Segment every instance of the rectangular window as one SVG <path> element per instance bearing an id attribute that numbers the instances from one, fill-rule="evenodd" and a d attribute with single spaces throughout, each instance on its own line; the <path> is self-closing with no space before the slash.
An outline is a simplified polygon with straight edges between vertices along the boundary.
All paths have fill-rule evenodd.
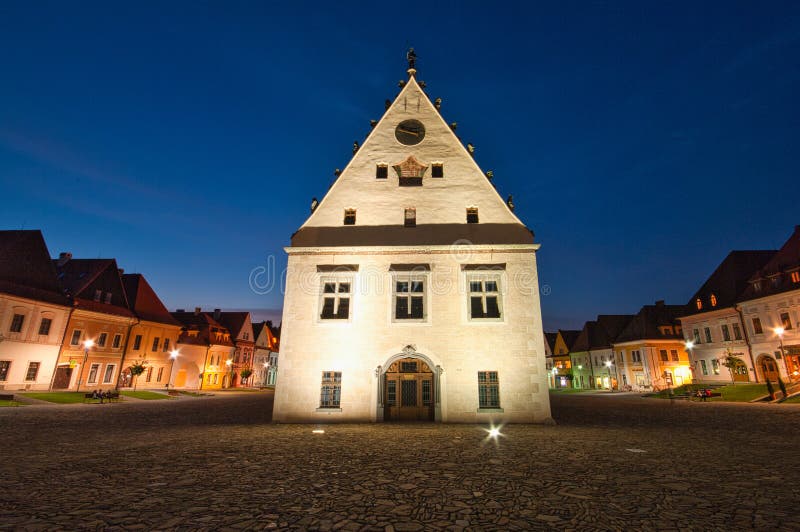
<path id="1" fill-rule="evenodd" d="M 479 394 L 479 408 L 500 408 L 498 373 L 495 371 L 482 371 L 478 372 Z"/>
<path id="2" fill-rule="evenodd" d="M 416 227 L 416 209 L 412 208 L 407 208 L 404 212 L 404 227 Z"/>
<path id="3" fill-rule="evenodd" d="M 96 289 L 94 293 L 94 301 L 98 302 L 101 300 L 102 296 L 102 290 L 98 289 Z"/>
<path id="4" fill-rule="evenodd" d="M 153 340 L 152 349 L 150 349 L 154 352 L 157 352 L 160 343 L 160 339 L 159 337 L 155 337 Z"/>
<path id="5" fill-rule="evenodd" d="M 793 283 L 800 283 L 800 272 L 796 271 L 795 271 L 791 273 L 791 279 Z"/>
<path id="6" fill-rule="evenodd" d="M 693 333 L 694 341 L 695 344 L 699 344 L 701 343 L 701 339 L 700 334 L 698 329 L 693 329 Z"/>
<path id="7" fill-rule="evenodd" d="M 320 408 L 340 408 L 341 384 L 341 372 L 326 371 L 322 373 L 321 391 Z"/>
<path id="8" fill-rule="evenodd" d="M 782 323 L 782 327 L 786 330 L 788 330 L 792 329 L 792 324 L 788 313 L 781 313 L 780 315 L 780 319 Z"/>
<path id="9" fill-rule="evenodd" d="M 218 378 L 219 374 L 214 374 L 213 377 L 213 384 L 218 384 Z"/>
<path id="10" fill-rule="evenodd" d="M 163 352 L 167 352 L 169 351 L 170 341 L 168 338 L 165 338 L 163 344 Z"/>
<path id="11" fill-rule="evenodd" d="M 670 350 L 670 354 L 672 362 L 673 361 L 679 361 L 679 356 L 677 350 Z"/>
<path id="12" fill-rule="evenodd" d="M 716 359 L 712 359 L 712 370 L 714 375 L 719 375 L 720 373 L 720 364 L 718 360 Z"/>
<path id="13" fill-rule="evenodd" d="M 376 165 L 376 179 L 387 179 L 388 177 L 388 166 L 384 164 L 380 165 Z"/>
<path id="14" fill-rule="evenodd" d="M 122 336 L 121 334 L 117 334 L 113 337 L 112 346 L 114 348 L 119 348 L 121 344 L 121 340 Z"/>
<path id="15" fill-rule="evenodd" d="M 141 346 L 142 339 L 142 335 L 136 335 L 134 341 L 133 350 L 140 350 Z"/>
<path id="16" fill-rule="evenodd" d="M 329 280 L 323 282 L 322 289 L 322 308 L 320 316 L 321 319 L 349 319 L 349 314 L 351 283 L 350 279 L 344 282 L 340 281 Z"/>
<path id="17" fill-rule="evenodd" d="M 113 364 L 107 364 L 105 370 L 103 379 L 103 383 L 106 384 L 111 383 L 114 376 L 115 365 Z"/>
<path id="18" fill-rule="evenodd" d="M 406 276 L 402 277 L 398 276 L 394 280 L 394 300 L 395 314 L 394 318 L 397 320 L 425 320 L 425 280 L 421 278 Z"/>
<path id="19" fill-rule="evenodd" d="M 723 324 L 721 327 L 724 342 L 725 341 L 730 341 L 730 335 L 729 328 L 727 324 Z"/>
<path id="20" fill-rule="evenodd" d="M 468 279 L 470 310 L 470 319 L 497 319 L 501 317 L 501 310 L 499 284 L 499 279 L 496 277 L 492 278 L 470 277 Z"/>
<path id="21" fill-rule="evenodd" d="M 432 165 L 432 177 L 435 178 L 443 178 L 443 164 L 439 163 L 435 163 L 433 164 Z"/>
<path id="22" fill-rule="evenodd" d="M 396 406 L 396 381 L 392 380 L 387 382 L 387 406 Z"/>
<path id="23" fill-rule="evenodd" d="M 352 209 L 346 209 L 344 215 L 344 225 L 355 225 L 356 221 L 356 210 Z"/>
<path id="24" fill-rule="evenodd" d="M 24 321 L 24 315 L 20 314 L 14 314 L 12 320 L 10 328 L 10 332 L 17 333 L 21 332 Z"/>
<path id="25" fill-rule="evenodd" d="M 741 330 L 740 327 L 738 323 L 734 323 L 732 326 L 735 340 L 742 340 Z"/>
<path id="26" fill-rule="evenodd" d="M 0 382 L 4 382 L 7 381 L 9 371 L 11 362 L 6 360 L 0 360 Z"/>
<path id="27" fill-rule="evenodd" d="M 430 405 L 432 402 L 432 382 L 429 380 L 422 380 L 422 397 L 423 405 Z"/>
<path id="28" fill-rule="evenodd" d="M 160 383 L 163 375 L 163 367 L 160 367 L 157 374 L 157 378 L 156 381 Z"/>
<path id="29" fill-rule="evenodd" d="M 478 223 L 479 221 L 478 213 L 478 209 L 476 208 L 467 208 L 466 213 L 466 219 L 467 223 Z"/>
<path id="30" fill-rule="evenodd" d="M 111 292 L 107 292 L 105 295 L 105 302 L 106 304 L 110 304 L 112 300 L 112 294 Z"/>
<path id="31" fill-rule="evenodd" d="M 52 320 L 49 318 L 42 318 L 38 334 L 41 335 L 49 335 L 50 329 L 52 324 Z"/>
<path id="32" fill-rule="evenodd" d="M 152 374 L 152 370 L 153 370 L 152 366 L 149 366 L 147 369 L 146 373 L 146 377 L 145 381 L 149 383 L 150 381 L 151 383 Z"/>
<path id="33" fill-rule="evenodd" d="M 660 350 L 660 356 L 661 360 L 665 362 L 669 360 L 667 350 Z"/>
<path id="34" fill-rule="evenodd" d="M 712 339 L 710 328 L 706 327 L 704 328 L 705 338 L 705 339 L 707 343 L 712 343 L 713 340 Z"/>
<path id="35" fill-rule="evenodd" d="M 74 329 L 72 334 L 70 342 L 70 345 L 79 345 L 82 334 L 82 331 L 78 329 Z"/>
<path id="36" fill-rule="evenodd" d="M 37 377 L 40 366 L 40 362 L 29 362 L 26 374 L 25 381 L 35 381 Z"/>
<path id="37" fill-rule="evenodd" d="M 701 368 L 703 375 L 708 375 L 708 371 L 707 364 L 705 359 L 701 359 L 703 360 L 700 360 L 701 366 Z"/>
<path id="38" fill-rule="evenodd" d="M 92 384 L 96 383 L 97 381 L 100 364 L 96 363 L 91 364 L 89 372 L 87 379 L 87 383 Z"/>
<path id="39" fill-rule="evenodd" d="M 752 319 L 753 328 L 755 334 L 762 334 L 763 332 L 762 324 L 761 323 L 760 318 L 756 317 Z"/>
<path id="40" fill-rule="evenodd" d="M 105 347 L 107 340 L 107 333 L 103 332 L 98 336 L 97 343 L 98 347 Z"/>

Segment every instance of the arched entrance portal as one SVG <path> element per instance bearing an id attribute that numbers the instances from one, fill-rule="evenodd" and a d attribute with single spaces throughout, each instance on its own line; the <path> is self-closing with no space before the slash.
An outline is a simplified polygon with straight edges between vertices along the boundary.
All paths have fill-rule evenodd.
<path id="1" fill-rule="evenodd" d="M 744 362 L 740 359 L 734 357 L 734 366 L 730 369 L 732 376 L 734 382 L 749 382 L 748 370 Z"/>
<path id="2" fill-rule="evenodd" d="M 777 363 L 773 357 L 763 354 L 759 356 L 757 361 L 758 367 L 761 371 L 763 380 L 769 380 L 776 383 L 780 376 Z"/>
<path id="3" fill-rule="evenodd" d="M 400 353 L 389 358 L 384 366 L 377 366 L 375 373 L 378 382 L 377 399 L 377 419 L 387 421 L 441 421 L 441 376 L 444 370 L 425 355 L 417 352 L 414 346 L 408 345 Z"/>
<path id="4" fill-rule="evenodd" d="M 408 357 L 393 362 L 384 374 L 384 420 L 391 421 L 434 421 L 434 373 L 427 363 L 419 359 Z"/>

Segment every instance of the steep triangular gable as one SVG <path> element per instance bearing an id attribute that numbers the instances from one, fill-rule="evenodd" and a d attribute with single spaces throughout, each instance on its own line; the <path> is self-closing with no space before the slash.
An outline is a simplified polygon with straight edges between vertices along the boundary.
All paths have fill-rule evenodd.
<path id="1" fill-rule="evenodd" d="M 493 243 L 496 237 L 500 243 L 533 243 L 532 234 L 511 211 L 458 138 L 412 76 L 323 199 L 293 238 L 292 246 L 329 245 L 362 245 L 431 243 L 462 238 L 478 243 Z M 397 126 L 408 120 L 418 121 L 424 128 L 423 140 L 415 145 L 402 144 L 396 137 Z M 409 166 L 412 162 L 425 169 L 417 186 L 401 186 L 401 177 L 394 167 Z M 416 228 L 403 228 L 404 210 L 409 208 L 416 210 Z M 466 224 L 466 208 L 478 208 L 479 224 Z M 344 212 L 351 209 L 356 211 L 355 225 L 344 225 Z M 441 165 L 443 177 L 433 177 L 433 166 Z M 387 167 L 386 178 L 377 178 L 378 166 Z"/>

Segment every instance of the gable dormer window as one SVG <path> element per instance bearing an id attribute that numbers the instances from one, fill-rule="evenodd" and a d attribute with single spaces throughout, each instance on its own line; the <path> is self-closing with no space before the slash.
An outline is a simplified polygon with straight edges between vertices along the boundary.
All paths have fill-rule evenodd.
<path id="1" fill-rule="evenodd" d="M 761 280 L 758 280 L 753 282 L 753 288 L 756 293 L 760 292 L 762 287 Z"/>
<path id="2" fill-rule="evenodd" d="M 703 304 L 701 298 L 697 298 L 695 302 L 696 303 L 696 307 L 699 311 L 700 310 L 703 308 Z"/>
<path id="3" fill-rule="evenodd" d="M 466 219 L 467 223 L 478 223 L 479 221 L 478 212 L 478 208 L 467 208 L 466 211 Z"/>
<path id="4" fill-rule="evenodd" d="M 791 274 L 791 281 L 794 283 L 800 283 L 800 271 L 793 271 Z"/>
<path id="5" fill-rule="evenodd" d="M 780 274 L 770 277 L 770 279 L 771 285 L 777 289 L 780 285 L 781 278 Z"/>
<path id="6" fill-rule="evenodd" d="M 716 307 L 717 305 L 717 299 L 715 295 L 716 294 L 711 294 L 710 298 L 710 302 L 712 307 Z"/>
<path id="7" fill-rule="evenodd" d="M 380 164 L 376 166 L 376 179 L 387 179 L 388 177 L 388 166 L 385 164 Z"/>
<path id="8" fill-rule="evenodd" d="M 442 178 L 444 177 L 443 172 L 443 164 L 441 163 L 436 163 L 432 164 L 432 170 L 431 177 L 434 178 Z"/>
<path id="9" fill-rule="evenodd" d="M 404 214 L 404 227 L 416 227 L 416 208 L 406 208 Z"/>
<path id="10" fill-rule="evenodd" d="M 356 210 L 354 209 L 346 209 L 344 215 L 344 225 L 355 225 L 356 221 Z"/>
<path id="11" fill-rule="evenodd" d="M 94 301 L 98 302 L 101 300 L 102 296 L 102 290 L 98 289 L 96 289 L 94 293 Z"/>
<path id="12" fill-rule="evenodd" d="M 107 292 L 105 295 L 105 300 L 104 300 L 106 304 L 110 304 L 112 299 L 112 294 L 111 292 Z"/>

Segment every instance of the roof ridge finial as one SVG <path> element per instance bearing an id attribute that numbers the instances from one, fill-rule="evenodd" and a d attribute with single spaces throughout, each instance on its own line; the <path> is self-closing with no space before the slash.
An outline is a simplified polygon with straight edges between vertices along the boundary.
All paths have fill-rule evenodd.
<path id="1" fill-rule="evenodd" d="M 414 77 L 416 73 L 415 63 L 417 58 L 416 54 L 413 47 L 410 47 L 407 53 L 406 58 L 408 62 L 408 71 L 409 77 Z"/>

